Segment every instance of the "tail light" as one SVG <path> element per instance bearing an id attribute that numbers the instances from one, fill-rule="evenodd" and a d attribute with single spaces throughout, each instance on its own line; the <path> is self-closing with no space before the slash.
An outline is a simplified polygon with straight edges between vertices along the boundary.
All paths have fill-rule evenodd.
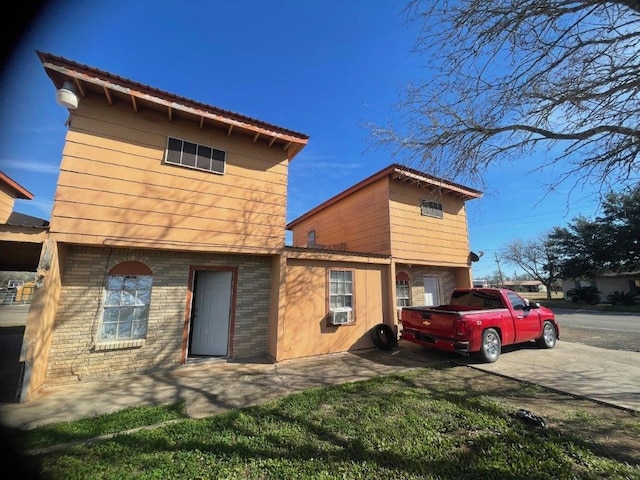
<path id="1" fill-rule="evenodd" d="M 457 336 L 462 337 L 466 337 L 470 335 L 470 331 L 468 323 L 464 320 L 462 316 L 458 315 L 457 314 L 456 323 L 456 330 Z"/>

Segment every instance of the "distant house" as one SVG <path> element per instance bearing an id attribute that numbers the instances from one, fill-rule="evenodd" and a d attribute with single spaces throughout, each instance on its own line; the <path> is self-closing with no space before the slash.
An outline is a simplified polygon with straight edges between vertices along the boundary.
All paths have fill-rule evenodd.
<path id="1" fill-rule="evenodd" d="M 627 273 L 613 273 L 605 274 L 589 279 L 566 279 L 562 281 L 562 289 L 564 297 L 567 298 L 567 292 L 572 289 L 583 287 L 595 287 L 600 293 L 601 301 L 606 301 L 608 296 L 612 295 L 616 292 L 627 293 L 634 293 L 640 295 L 640 272 L 629 272 Z"/>
<path id="2" fill-rule="evenodd" d="M 481 192 L 393 164 L 285 225 L 288 165 L 309 141 L 307 135 L 168 93 L 61 57 L 38 52 L 45 70 L 60 95 L 78 95 L 68 100 L 70 116 L 51 221 L 38 263 L 42 286 L 37 288 L 27 321 L 23 347 L 24 373 L 21 400 L 32 398 L 46 385 L 85 381 L 179 365 L 196 360 L 269 358 L 273 361 L 374 347 L 369 331 L 377 324 L 397 325 L 397 306 L 433 304 L 446 301 L 456 286 L 471 286 L 471 268 L 465 202 L 480 197 Z M 285 247 L 286 228 L 293 232 L 293 246 Z"/>
<path id="3" fill-rule="evenodd" d="M 0 171 L 0 271 L 36 271 L 43 243 L 46 238 L 49 222 L 43 219 L 20 213 L 14 210 L 14 204 L 16 199 L 32 200 L 33 194 L 4 173 Z"/>
<path id="4" fill-rule="evenodd" d="M 546 292 L 547 290 L 545 286 L 540 281 L 536 280 L 508 280 L 502 282 L 501 287 L 509 289 L 518 292 Z"/>
<path id="5" fill-rule="evenodd" d="M 499 284 L 492 284 L 486 279 L 473 280 L 474 287 L 486 288 L 491 287 L 497 287 L 509 289 L 518 292 L 546 292 L 547 290 L 542 282 L 535 280 L 506 280 Z"/>

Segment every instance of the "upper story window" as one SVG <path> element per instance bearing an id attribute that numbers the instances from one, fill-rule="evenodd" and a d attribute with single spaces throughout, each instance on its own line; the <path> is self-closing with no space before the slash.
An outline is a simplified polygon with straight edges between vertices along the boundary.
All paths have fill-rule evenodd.
<path id="1" fill-rule="evenodd" d="M 424 216 L 429 216 L 439 218 L 443 218 L 443 207 L 442 203 L 438 202 L 430 201 L 423 199 L 421 199 L 421 214 Z"/>
<path id="2" fill-rule="evenodd" d="M 212 147 L 197 144 L 169 137 L 165 157 L 165 163 L 221 174 L 225 173 L 226 152 Z"/>
<path id="3" fill-rule="evenodd" d="M 308 232 L 307 245 L 309 247 L 314 247 L 316 242 L 315 237 L 316 239 L 316 234 L 315 230 L 312 230 Z"/>
<path id="4" fill-rule="evenodd" d="M 109 273 L 106 280 L 103 316 L 98 336 L 100 341 L 112 341 L 130 339 L 142 339 L 146 338 L 153 277 L 150 269 L 144 263 L 131 261 L 122 263 L 113 268 Z"/>

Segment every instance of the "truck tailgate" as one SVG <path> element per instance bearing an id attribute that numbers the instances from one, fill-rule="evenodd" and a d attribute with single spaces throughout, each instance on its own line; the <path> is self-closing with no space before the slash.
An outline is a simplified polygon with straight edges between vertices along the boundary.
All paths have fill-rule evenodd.
<path id="1" fill-rule="evenodd" d="M 453 337 L 456 333 L 456 324 L 458 312 L 439 310 L 427 307 L 424 308 L 416 307 L 402 309 L 401 322 L 404 330 L 416 330 L 425 335 L 437 337 Z"/>

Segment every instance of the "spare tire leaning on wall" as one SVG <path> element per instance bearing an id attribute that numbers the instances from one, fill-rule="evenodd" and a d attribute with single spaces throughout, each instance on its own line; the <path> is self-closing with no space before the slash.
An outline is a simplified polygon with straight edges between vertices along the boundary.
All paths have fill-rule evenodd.
<path id="1" fill-rule="evenodd" d="M 398 345 L 397 335 L 392 327 L 384 323 L 380 323 L 371 329 L 370 334 L 373 342 L 375 346 L 382 350 L 388 350 Z"/>

